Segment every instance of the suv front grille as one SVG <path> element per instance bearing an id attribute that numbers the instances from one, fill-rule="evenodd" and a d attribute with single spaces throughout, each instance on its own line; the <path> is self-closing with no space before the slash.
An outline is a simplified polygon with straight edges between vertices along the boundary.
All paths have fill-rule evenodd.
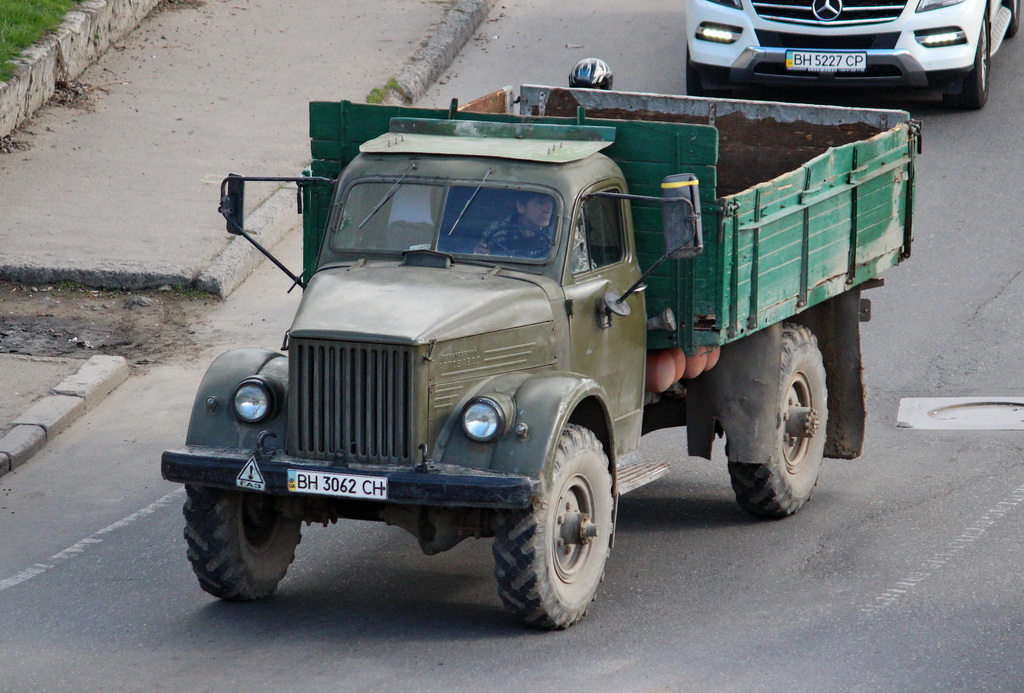
<path id="1" fill-rule="evenodd" d="M 356 344 L 319 340 L 293 339 L 290 347 L 289 452 L 296 456 L 347 462 L 410 463 L 414 434 L 413 405 L 415 394 L 413 348 L 374 344 Z"/>
<path id="2" fill-rule="evenodd" d="M 820 19 L 813 13 L 813 0 L 753 0 L 753 7 L 758 16 L 764 19 L 781 22 L 817 26 L 851 26 L 871 24 L 895 20 L 900 16 L 906 5 L 906 0 L 841 0 L 832 0 L 832 6 L 841 8 L 839 15 L 834 19 L 826 21 Z"/>

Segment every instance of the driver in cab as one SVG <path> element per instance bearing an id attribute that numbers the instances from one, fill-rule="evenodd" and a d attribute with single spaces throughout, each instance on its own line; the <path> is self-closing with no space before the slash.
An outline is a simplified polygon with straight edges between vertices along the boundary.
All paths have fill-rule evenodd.
<path id="1" fill-rule="evenodd" d="M 484 233 L 481 241 L 474 251 L 479 254 L 502 255 L 521 258 L 538 259 L 546 257 L 551 246 L 553 233 L 554 200 L 550 195 L 536 192 L 522 192 L 515 199 L 513 212 Z"/>

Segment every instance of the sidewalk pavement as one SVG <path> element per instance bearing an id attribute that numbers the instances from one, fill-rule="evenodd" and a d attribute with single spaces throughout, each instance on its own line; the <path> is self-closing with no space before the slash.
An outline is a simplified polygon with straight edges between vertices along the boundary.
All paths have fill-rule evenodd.
<path id="1" fill-rule="evenodd" d="M 415 101 L 450 63 L 496 0 L 346 0 L 345 4 L 303 0 L 285 7 L 269 0 L 169 4 L 152 14 L 76 78 L 88 87 L 87 97 L 77 106 L 45 107 L 11 137 L 27 142 L 29 149 L 0 155 L 0 279 L 36 284 L 70 279 L 95 287 L 137 289 L 171 285 L 193 286 L 221 296 L 228 296 L 263 258 L 242 239 L 227 235 L 217 210 L 219 181 L 229 172 L 257 175 L 299 175 L 309 162 L 307 103 L 313 100 L 364 100 L 373 89 L 396 83 L 388 99 Z M 43 444 L 127 378 L 127 363 L 114 357 L 93 357 L 72 374 L 64 359 L 30 360 L 0 358 L 0 399 L 33 404 L 0 431 L 0 475 L 24 462 Z M 270 248 L 298 223 L 293 189 L 247 189 L 252 233 Z M 44 50 L 33 51 L 34 60 L 53 60 L 60 79 L 74 80 L 72 51 L 96 51 L 95 42 L 67 40 L 66 35 L 49 59 Z M 83 8 L 123 4 L 126 12 L 153 0 L 90 0 Z M 62 30 L 89 34 L 88 24 L 79 18 L 65 23 Z M 38 64 L 31 79 L 43 88 L 55 80 L 41 78 Z"/>

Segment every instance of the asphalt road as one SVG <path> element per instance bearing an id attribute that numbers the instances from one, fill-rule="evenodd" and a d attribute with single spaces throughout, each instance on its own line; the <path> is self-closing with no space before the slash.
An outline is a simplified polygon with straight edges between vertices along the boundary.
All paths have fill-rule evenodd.
<path id="1" fill-rule="evenodd" d="M 131 380 L 24 467 L 0 480 L 0 674 L 6 690 L 295 690 L 535 691 L 1014 691 L 1024 689 L 1021 533 L 1024 528 L 1024 474 L 1019 431 L 911 431 L 895 427 L 899 399 L 907 397 L 977 395 L 1022 396 L 1024 249 L 1019 241 L 1019 106 L 1024 100 L 1024 42 L 1008 41 L 994 61 L 991 101 L 981 113 L 952 113 L 917 95 L 893 94 L 872 105 L 905 105 L 924 122 L 913 258 L 886 275 L 886 286 L 871 293 L 875 318 L 863 328 L 870 415 L 866 453 L 857 461 L 827 461 L 815 497 L 797 516 L 778 522 L 755 521 L 735 506 L 724 464 L 681 457 L 682 431 L 662 431 L 645 442 L 646 453 L 675 462 L 671 475 L 626 497 L 619 514 L 619 530 L 598 600 L 582 624 L 562 633 L 538 633 L 523 629 L 503 611 L 494 590 L 488 543 L 468 541 L 441 556 L 425 557 L 400 529 L 354 523 L 307 529 L 295 564 L 273 600 L 247 605 L 221 604 L 199 590 L 184 555 L 180 489 L 158 479 L 159 452 L 181 443 L 192 397 L 207 362 L 227 346 L 278 346 L 296 300 L 285 277 L 266 266 L 199 328 L 212 345 L 202 360 L 167 364 Z M 451 96 L 467 99 L 504 84 L 563 83 L 573 62 L 592 53 L 611 62 L 619 89 L 682 92 L 681 9 L 649 0 L 627 4 L 598 0 L 579 10 L 538 0 L 525 0 L 497 11 L 424 103 L 445 105 Z M 282 251 L 298 265 L 297 238 Z"/>

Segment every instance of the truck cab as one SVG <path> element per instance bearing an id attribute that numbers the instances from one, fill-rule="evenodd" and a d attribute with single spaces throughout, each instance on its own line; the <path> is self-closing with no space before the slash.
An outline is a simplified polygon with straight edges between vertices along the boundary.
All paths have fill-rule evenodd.
<path id="1" fill-rule="evenodd" d="M 591 386 L 587 407 L 611 457 L 635 448 L 639 440 L 645 351 L 643 293 L 633 293 L 630 315 L 609 317 L 603 303 L 607 292 L 622 293 L 640 277 L 627 201 L 593 194 L 627 192 L 619 166 L 599 152 L 605 140 L 579 140 L 551 151 L 554 139 L 541 139 L 535 127 L 528 141 L 510 137 L 458 136 L 391 133 L 366 143 L 338 181 L 314 272 L 288 335 L 301 354 L 322 354 L 313 344 L 360 343 L 408 355 L 408 382 L 401 402 L 364 388 L 364 410 L 380 406 L 409 407 L 402 424 L 378 429 L 371 418 L 318 439 L 319 423 L 293 414 L 295 455 L 332 460 L 341 455 L 361 464 L 382 461 L 371 450 L 387 450 L 386 460 L 404 464 L 425 452 L 436 464 L 454 458 L 459 466 L 534 474 L 517 452 L 472 442 L 460 425 L 447 425 L 470 399 L 498 389 L 511 394 L 532 375 L 564 373 Z M 548 423 L 509 410 L 504 427 L 529 429 L 515 446 L 551 436 Z M 304 359 L 292 367 L 315 373 L 329 365 Z M 330 408 L 318 404 L 306 409 L 330 417 Z M 568 132 L 557 127 L 544 134 L 564 139 Z M 292 383 L 302 389 L 311 381 L 299 376 Z"/>

